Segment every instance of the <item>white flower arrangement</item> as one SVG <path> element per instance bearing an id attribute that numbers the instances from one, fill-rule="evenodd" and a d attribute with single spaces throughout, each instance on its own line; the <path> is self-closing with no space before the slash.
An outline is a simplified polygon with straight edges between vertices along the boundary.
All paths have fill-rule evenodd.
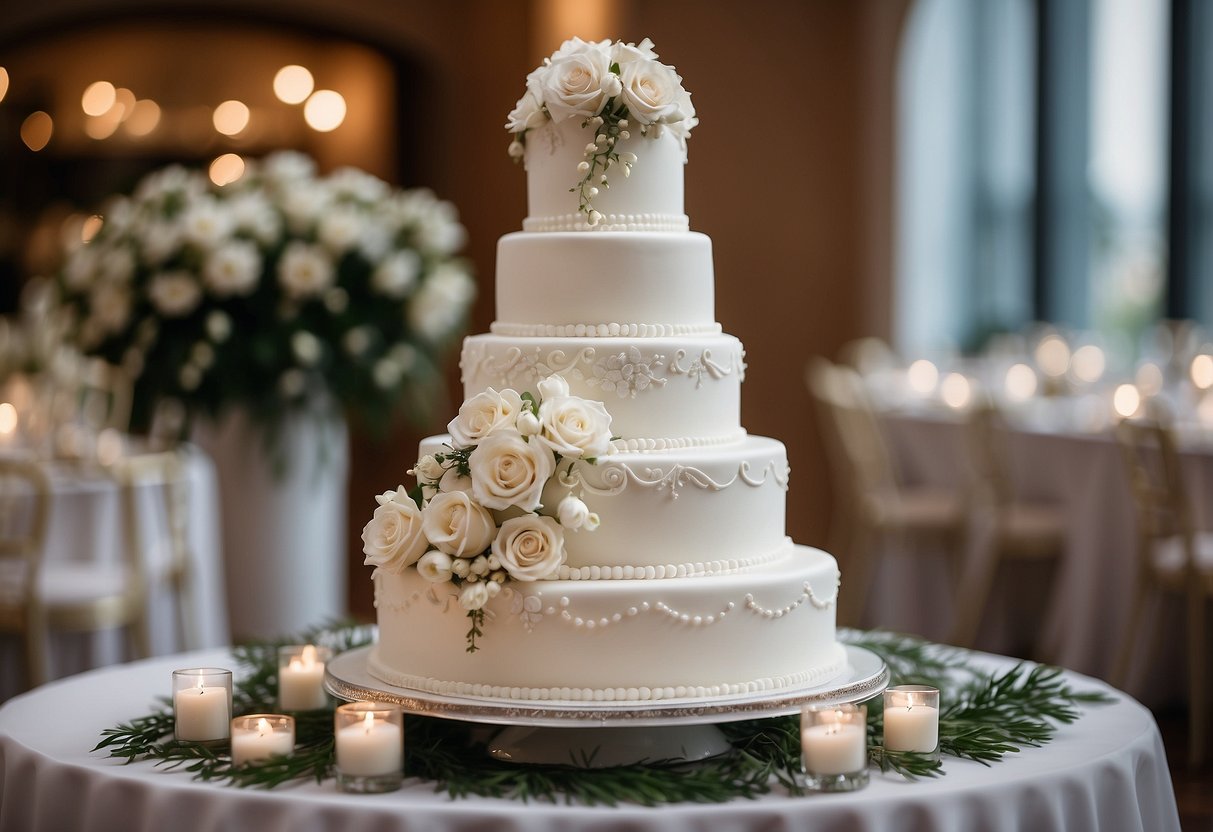
<path id="1" fill-rule="evenodd" d="M 448 451 L 421 457 L 409 472 L 419 483 L 411 494 L 403 486 L 377 496 L 378 507 L 362 532 L 366 564 L 396 575 L 411 567 L 436 588 L 446 587 L 466 611 L 471 623 L 467 636 L 467 651 L 476 652 L 486 604 L 511 582 L 530 582 L 554 578 L 566 560 L 565 533 L 595 530 L 601 521 L 578 496 L 566 492 L 553 511 L 543 503 L 544 488 L 555 478 L 558 466 L 579 460 L 591 464 L 611 451 L 610 415 L 601 403 L 572 396 L 564 379 L 555 375 L 538 383 L 539 395 L 491 388 L 465 401 L 448 427 L 451 438 Z"/>
<path id="2" fill-rule="evenodd" d="M 589 42 L 573 37 L 527 76 L 526 91 L 509 115 L 505 129 L 516 137 L 509 144 L 509 153 L 516 161 L 524 157 L 527 132 L 548 123 L 573 119 L 594 130 L 594 139 L 585 146 L 583 160 L 576 165 L 578 178 L 574 187 L 579 196 L 579 212 L 586 214 L 588 224 L 595 227 L 603 218 L 591 204 L 601 189 L 610 187 L 610 170 L 617 165 L 626 179 L 637 162 L 637 154 L 617 149 L 618 143 L 629 139 L 634 129 L 643 137 L 656 138 L 666 131 L 672 132 L 683 146 L 698 121 L 688 92 L 682 87 L 682 80 L 673 67 L 660 62 L 649 38 L 637 44 L 609 41 Z"/>
<path id="3" fill-rule="evenodd" d="M 214 187 L 203 172 L 173 165 L 146 176 L 129 196 L 116 196 L 102 209 L 103 227 L 90 241 L 68 250 L 58 284 L 59 303 L 79 349 L 126 368 L 135 381 L 135 428 L 145 428 L 159 399 L 177 399 L 192 413 L 217 414 L 230 405 L 243 406 L 268 427 L 284 411 L 329 400 L 374 427 L 385 427 L 403 402 L 418 416 L 441 382 L 440 360 L 457 335 L 476 292 L 469 265 L 456 255 L 467 237 L 454 207 L 426 190 L 399 190 L 364 172 L 347 167 L 321 177 L 312 159 L 299 153 L 281 152 L 248 162 L 245 174 L 233 183 Z"/>

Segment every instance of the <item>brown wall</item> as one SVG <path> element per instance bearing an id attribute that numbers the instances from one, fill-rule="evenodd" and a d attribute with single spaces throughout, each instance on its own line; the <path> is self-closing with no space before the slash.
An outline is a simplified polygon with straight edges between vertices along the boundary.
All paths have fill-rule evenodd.
<path id="1" fill-rule="evenodd" d="M 691 141 L 685 188 L 692 227 L 713 237 L 719 321 L 746 345 L 748 363 L 742 421 L 752 433 L 777 437 L 787 444 L 793 471 L 787 530 L 801 543 L 822 544 L 829 524 L 830 497 L 823 453 L 802 374 L 811 354 L 834 355 L 844 342 L 864 334 L 887 334 L 890 290 L 892 73 L 901 21 L 909 0 L 635 0 L 614 4 L 611 14 L 626 41 L 652 37 L 664 61 L 675 64 L 694 97 L 701 121 Z M 417 137 L 419 181 L 460 206 L 481 288 L 470 329 L 483 332 L 492 319 L 495 239 L 519 227 L 525 209 L 524 176 L 505 156 L 504 118 L 521 92 L 540 36 L 548 36 L 539 14 L 561 0 L 420 2 L 313 0 L 213 0 L 183 7 L 221 18 L 249 14 L 389 45 L 418 59 L 425 75 L 414 107 L 399 115 L 399 126 Z M 373 507 L 372 495 L 403 481 L 421 435 L 444 424 L 446 416 L 422 428 L 401 427 L 385 446 L 355 437 L 350 495 L 351 602 L 359 616 L 371 617 L 368 571 L 360 563 L 358 533 Z M 8 11 L 0 23 L 0 44 L 18 42 L 88 18 L 106 20 L 108 9 L 163 11 L 163 4 L 148 0 L 44 0 Z M 451 414 L 459 403 L 458 371 L 451 366 L 449 400 L 436 410 Z"/>

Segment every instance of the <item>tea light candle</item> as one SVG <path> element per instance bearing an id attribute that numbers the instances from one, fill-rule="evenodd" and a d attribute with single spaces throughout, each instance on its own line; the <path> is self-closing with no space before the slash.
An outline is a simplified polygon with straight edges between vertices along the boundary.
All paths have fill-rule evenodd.
<path id="1" fill-rule="evenodd" d="M 199 668 L 173 671 L 173 693 L 176 740 L 192 742 L 217 742 L 226 740 L 229 736 L 231 713 L 231 671 L 217 668 Z"/>
<path id="2" fill-rule="evenodd" d="M 939 703 L 938 689 L 917 685 L 906 685 L 887 689 L 884 694 L 884 746 L 888 751 L 930 753 L 938 750 Z"/>
<path id="3" fill-rule="evenodd" d="M 403 761 L 403 713 L 397 706 L 371 702 L 355 702 L 339 706 L 334 716 L 336 763 L 339 787 L 347 791 L 368 792 L 387 791 L 399 788 L 402 779 Z"/>
<path id="4" fill-rule="evenodd" d="M 252 761 L 261 760 L 275 755 L 290 756 L 294 751 L 295 733 L 294 719 L 290 716 L 266 714 L 255 714 L 231 719 L 231 749 L 232 765 L 237 767 Z"/>
<path id="5" fill-rule="evenodd" d="M 808 788 L 823 791 L 845 791 L 860 788 L 867 784 L 867 751 L 866 706 L 848 704 L 824 707 L 810 706 L 802 710 L 801 729 L 803 784 Z"/>
<path id="6" fill-rule="evenodd" d="M 327 698 L 323 685 L 326 663 L 331 657 L 331 652 L 328 648 L 311 645 L 281 647 L 279 653 L 279 703 L 283 710 L 294 711 L 314 710 L 326 707 Z"/>

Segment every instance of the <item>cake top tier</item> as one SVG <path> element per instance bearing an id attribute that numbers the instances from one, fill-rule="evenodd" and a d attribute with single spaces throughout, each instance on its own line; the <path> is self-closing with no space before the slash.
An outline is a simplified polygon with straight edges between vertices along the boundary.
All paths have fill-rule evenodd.
<path id="1" fill-rule="evenodd" d="M 528 181 L 528 215 L 523 228 L 528 231 L 578 231 L 593 230 L 670 231 L 687 230 L 688 224 L 683 209 L 682 169 L 686 159 L 686 141 L 697 120 L 691 100 L 674 68 L 660 62 L 648 38 L 638 44 L 608 41 L 588 42 L 575 38 L 567 41 L 527 77 L 527 90 L 509 116 L 506 128 L 514 137 L 509 149 L 512 157 L 525 161 Z"/>

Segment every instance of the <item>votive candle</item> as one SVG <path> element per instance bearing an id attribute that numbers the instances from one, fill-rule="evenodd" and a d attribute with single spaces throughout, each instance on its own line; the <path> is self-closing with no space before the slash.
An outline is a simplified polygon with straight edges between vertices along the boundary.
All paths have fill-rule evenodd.
<path id="1" fill-rule="evenodd" d="M 232 683 L 232 674 L 230 670 L 219 668 L 194 668 L 173 671 L 173 690 L 175 738 L 180 741 L 207 743 L 223 742 L 229 738 L 231 713 Z"/>
<path id="2" fill-rule="evenodd" d="M 399 788 L 402 780 L 404 744 L 403 739 L 403 711 L 395 705 L 372 702 L 354 702 L 338 706 L 334 716 L 334 725 L 336 760 L 339 787 L 346 791 L 363 792 L 390 791 Z"/>
<path id="3" fill-rule="evenodd" d="M 287 711 L 300 711 L 321 709 L 327 705 L 327 696 L 323 686 L 326 664 L 331 658 L 331 650 L 327 647 L 312 645 L 292 645 L 279 648 L 278 676 L 280 708 Z"/>
<path id="4" fill-rule="evenodd" d="M 272 756 L 289 756 L 293 754 L 295 742 L 295 722 L 292 716 L 269 714 L 254 714 L 232 718 L 231 723 L 231 757 L 233 766 L 238 767 L 250 762 L 265 759 Z"/>
<path id="5" fill-rule="evenodd" d="M 898 752 L 914 752 L 937 755 L 939 742 L 939 690 L 928 686 L 912 685 L 887 688 L 883 697 L 884 746 L 887 751 Z"/>
<path id="6" fill-rule="evenodd" d="M 867 755 L 866 706 L 845 703 L 831 706 L 806 706 L 801 713 L 802 784 L 815 791 L 847 791 L 865 787 L 868 781 Z"/>

